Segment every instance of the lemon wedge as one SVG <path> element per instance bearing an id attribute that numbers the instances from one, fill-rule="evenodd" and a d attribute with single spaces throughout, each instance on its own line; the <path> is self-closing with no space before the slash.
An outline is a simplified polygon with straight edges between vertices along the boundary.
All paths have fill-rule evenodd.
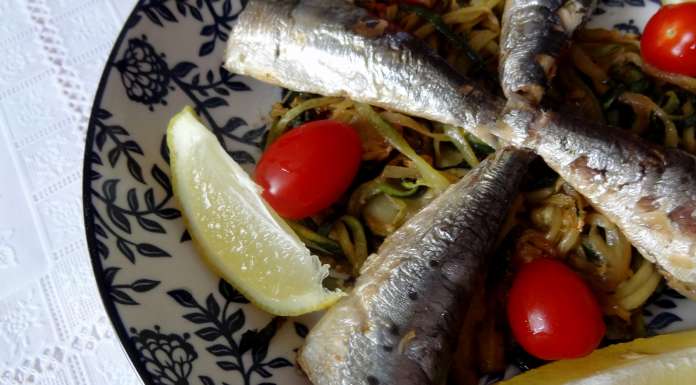
<path id="1" fill-rule="evenodd" d="M 694 0 L 661 0 L 661 5 L 663 6 L 667 5 L 671 5 L 689 2 L 694 2 Z"/>
<path id="2" fill-rule="evenodd" d="M 167 142 L 170 154 L 174 195 L 178 200 L 189 231 L 198 251 L 214 269 L 258 307 L 274 315 L 293 316 L 318 310 L 331 305 L 344 295 L 341 291 L 329 291 L 323 287 L 322 281 L 328 274 L 328 265 L 322 265 L 318 258 L 312 254 L 290 228 L 262 199 L 260 189 L 234 160 L 226 152 L 215 137 L 200 121 L 191 107 L 187 107 L 171 119 L 167 132 Z"/>
<path id="3" fill-rule="evenodd" d="M 505 385 L 556 385 L 560 384 L 571 385 L 629 384 L 634 385 L 673 385 L 693 384 L 696 380 L 696 330 L 634 340 L 630 342 L 613 345 L 597 350 L 584 358 L 557 361 L 534 369 L 501 383 Z"/>

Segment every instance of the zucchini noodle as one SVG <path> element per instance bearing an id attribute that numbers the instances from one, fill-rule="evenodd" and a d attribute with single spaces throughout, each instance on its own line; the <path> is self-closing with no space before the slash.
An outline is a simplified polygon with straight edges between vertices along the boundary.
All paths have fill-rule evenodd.
<path id="1" fill-rule="evenodd" d="M 309 248 L 315 251 L 327 254 L 336 255 L 342 255 L 341 247 L 337 242 L 314 231 L 308 227 L 293 221 L 286 221 L 292 229 Z"/>
<path id="2" fill-rule="evenodd" d="M 573 45 L 571 49 L 572 60 L 579 71 L 586 75 L 591 79 L 595 89 L 597 90 L 599 94 L 603 94 L 607 92 L 609 88 L 608 84 L 609 80 L 609 76 L 603 68 L 596 64 L 588 54 L 579 46 Z"/>
<path id="3" fill-rule="evenodd" d="M 404 182 L 402 185 L 407 188 L 405 190 L 397 188 L 386 182 L 382 182 L 378 187 L 383 193 L 393 197 L 408 197 L 412 196 L 418 192 L 420 185 L 414 184 L 410 186 L 406 184 L 408 182 Z"/>
<path id="4" fill-rule="evenodd" d="M 344 254 L 348 259 L 352 266 L 354 275 L 358 275 L 361 267 L 366 259 L 368 254 L 367 242 L 364 230 L 362 224 L 355 217 L 348 215 L 344 215 L 337 221 L 334 224 L 333 230 L 336 238 Z"/>
<path id="5" fill-rule="evenodd" d="M 619 51 L 617 54 L 613 56 L 611 60 L 607 62 L 610 66 L 617 66 L 624 65 L 628 63 L 632 64 L 639 68 L 643 65 L 642 59 L 637 52 L 632 52 Z"/>
<path id="6" fill-rule="evenodd" d="M 596 268 L 592 273 L 599 278 L 603 288 L 608 291 L 612 291 L 622 282 L 628 278 L 630 274 L 631 252 L 631 245 L 617 227 L 604 216 L 598 213 L 592 213 L 587 216 L 587 222 L 590 227 L 589 234 L 583 237 L 582 244 L 582 249 L 586 255 L 586 258 L 592 260 Z M 599 234 L 601 229 L 604 234 Z"/>
<path id="7" fill-rule="evenodd" d="M 634 34 L 620 32 L 616 30 L 596 29 L 586 28 L 579 30 L 576 34 L 576 41 L 583 42 L 590 42 L 599 43 L 605 46 L 609 46 L 613 44 L 624 44 L 633 47 L 639 51 L 640 47 L 639 36 Z"/>
<path id="8" fill-rule="evenodd" d="M 373 179 L 362 184 L 354 190 L 350 196 L 347 207 L 348 214 L 355 217 L 360 217 L 362 209 L 367 203 L 368 201 L 382 192 L 380 188 L 381 181 L 378 179 Z"/>
<path id="9" fill-rule="evenodd" d="M 636 309 L 639 307 L 650 297 L 657 287 L 661 279 L 661 277 L 654 267 L 652 263 L 642 258 L 641 264 L 637 271 L 627 280 L 621 283 L 612 297 L 620 307 L 628 311 Z"/>
<path id="10" fill-rule="evenodd" d="M 696 153 L 696 141 L 695 132 L 696 130 L 694 126 L 690 126 L 684 129 L 683 142 L 684 147 L 687 151 L 692 153 Z"/>
<path id="11" fill-rule="evenodd" d="M 366 202 L 360 213 L 367 225 L 373 233 L 385 237 L 394 232 L 407 220 L 408 210 L 408 204 L 402 199 L 386 194 L 378 194 L 373 198 Z"/>
<path id="12" fill-rule="evenodd" d="M 392 145 L 411 160 L 420 172 L 424 182 L 437 191 L 440 192 L 449 186 L 450 182 L 415 152 L 411 146 L 406 142 L 402 136 L 397 133 L 391 125 L 386 122 L 375 112 L 371 106 L 363 103 L 356 103 L 356 109 L 366 120 L 370 121 L 380 134 L 386 138 Z"/>
<path id="13" fill-rule="evenodd" d="M 585 220 L 584 199 L 578 194 L 571 195 L 562 191 L 563 185 L 560 180 L 553 187 L 545 188 L 529 193 L 526 197 L 527 201 L 534 206 L 529 215 L 536 228 L 545 232 L 544 237 L 553 244 L 559 255 L 564 256 L 577 246 Z"/>
<path id="14" fill-rule="evenodd" d="M 459 151 L 464 159 L 468 164 L 472 168 L 476 166 L 480 163 L 473 149 L 467 140 L 465 135 L 463 129 L 449 125 L 442 125 L 445 134 L 449 140 Z"/>
<path id="15" fill-rule="evenodd" d="M 391 165 L 386 165 L 383 170 L 382 175 L 384 178 L 399 179 L 416 179 L 419 174 L 417 170 L 411 167 L 407 167 Z"/>
<path id="16" fill-rule="evenodd" d="M 677 147 L 680 140 L 675 124 L 669 117 L 666 112 L 648 97 L 644 95 L 628 92 L 624 92 L 619 96 L 618 100 L 631 106 L 638 117 L 634 122 L 639 122 L 638 125 L 634 124 L 634 129 L 640 133 L 644 131 L 648 124 L 647 118 L 651 113 L 661 120 L 664 126 L 665 133 L 664 138 L 664 145 L 668 147 Z"/>
<path id="17" fill-rule="evenodd" d="M 653 109 L 657 106 L 652 100 L 644 95 L 623 92 L 618 98 L 619 101 L 630 106 L 632 108 L 635 115 L 635 119 L 632 126 L 632 131 L 637 134 L 642 134 L 647 130 L 650 123 L 650 119 Z"/>
<path id="18" fill-rule="evenodd" d="M 417 132 L 422 135 L 435 139 L 442 140 L 446 139 L 445 135 L 432 133 L 429 130 L 412 118 L 400 113 L 392 112 L 388 111 L 380 112 L 380 116 L 386 121 L 394 125 L 398 125 L 404 127 L 409 128 Z"/>
<path id="19" fill-rule="evenodd" d="M 284 133 L 289 123 L 303 113 L 303 112 L 336 103 L 340 102 L 343 98 L 331 97 L 318 97 L 303 102 L 287 111 L 271 128 L 268 135 L 267 144 L 273 143 L 278 137 Z"/>
<path id="20" fill-rule="evenodd" d="M 695 78 L 677 74 L 669 73 L 661 71 L 650 65 L 645 62 L 642 67 L 645 72 L 650 75 L 658 79 L 671 84 L 675 85 L 688 91 L 692 93 L 696 93 L 696 80 Z"/>

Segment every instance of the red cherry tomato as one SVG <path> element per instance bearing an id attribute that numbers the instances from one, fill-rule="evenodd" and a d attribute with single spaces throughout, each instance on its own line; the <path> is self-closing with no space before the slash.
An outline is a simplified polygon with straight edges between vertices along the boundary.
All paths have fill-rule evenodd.
<path id="1" fill-rule="evenodd" d="M 641 53 L 645 61 L 657 68 L 667 72 L 677 73 L 689 76 L 696 76 L 696 3 L 683 3 L 679 4 L 663 6 L 647 23 L 641 41 Z"/>
<path id="2" fill-rule="evenodd" d="M 334 203 L 349 186 L 356 174 L 360 163 L 362 151 L 360 138 L 353 128 L 340 122 L 329 120 L 308 122 L 288 132 L 280 137 L 263 153 L 255 172 L 255 180 L 264 189 L 263 196 L 266 200 L 281 216 L 291 219 L 299 219 L 312 215 Z"/>
<path id="3" fill-rule="evenodd" d="M 517 342 L 529 353 L 544 360 L 555 360 L 581 357 L 590 353 L 597 347 L 606 332 L 601 310 L 593 294 L 581 278 L 563 263 L 550 259 L 537 259 L 523 266 L 514 279 L 509 295 L 507 310 L 510 327 Z"/>

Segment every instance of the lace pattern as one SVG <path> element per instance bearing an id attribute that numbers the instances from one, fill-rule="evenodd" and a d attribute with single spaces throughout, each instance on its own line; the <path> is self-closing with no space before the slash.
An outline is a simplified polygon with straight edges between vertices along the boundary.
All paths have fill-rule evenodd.
<path id="1" fill-rule="evenodd" d="M 112 43 L 136 0 L 2 0 L 0 4 L 0 47 L 4 57 L 0 65 L 0 208 L 0 385 L 36 384 L 88 384 L 135 385 L 141 382 L 125 355 L 105 313 L 95 285 L 84 240 L 80 191 L 84 135 L 100 73 Z"/>

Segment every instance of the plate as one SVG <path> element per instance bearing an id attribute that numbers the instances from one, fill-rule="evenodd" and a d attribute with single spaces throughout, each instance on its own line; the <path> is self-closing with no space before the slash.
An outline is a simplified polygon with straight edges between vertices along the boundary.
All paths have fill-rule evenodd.
<path id="1" fill-rule="evenodd" d="M 266 116 L 272 104 L 281 97 L 281 89 L 228 73 L 220 67 L 228 33 L 246 1 L 218 0 L 185 0 L 153 1 L 143 0 L 137 4 L 119 36 L 106 65 L 94 103 L 86 142 L 83 198 L 86 233 L 95 275 L 104 304 L 126 352 L 147 385 L 246 385 L 255 384 L 300 385 L 308 382 L 294 366 L 295 353 L 317 315 L 295 318 L 275 318 L 255 308 L 233 288 L 209 270 L 195 253 L 173 198 L 164 136 L 168 120 L 185 105 L 194 105 L 234 159 L 251 172 L 260 153 L 260 142 L 266 127 Z M 693 327 L 696 322 L 696 305 L 667 290 L 661 297 L 653 299 L 645 314 L 648 327 L 652 332 L 666 332 Z M 657 8 L 657 4 L 636 0 L 604 0 L 591 23 L 636 33 Z M 492 376 L 481 381 L 492 382 L 501 376 Z"/>

